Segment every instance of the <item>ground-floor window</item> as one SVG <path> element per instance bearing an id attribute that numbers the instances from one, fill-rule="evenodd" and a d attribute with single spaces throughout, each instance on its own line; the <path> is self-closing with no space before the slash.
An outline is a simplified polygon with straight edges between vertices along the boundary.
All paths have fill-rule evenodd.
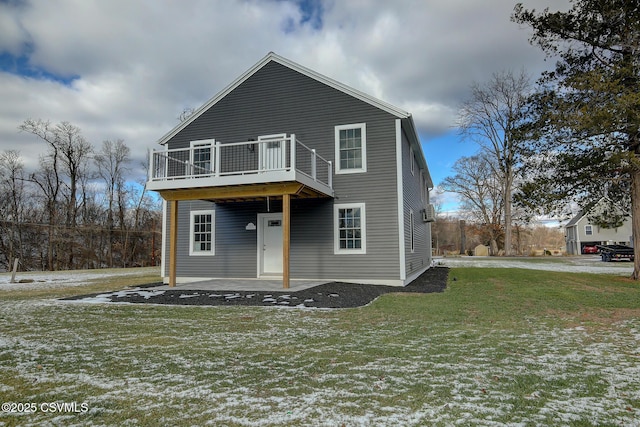
<path id="1" fill-rule="evenodd" d="M 215 255 L 215 210 L 197 210 L 191 212 L 190 231 L 190 255 Z"/>
<path id="2" fill-rule="evenodd" d="M 352 204 L 338 204 L 334 205 L 334 252 L 337 254 L 362 254 L 366 253 L 366 228 L 365 207 L 365 203 L 356 203 Z"/>

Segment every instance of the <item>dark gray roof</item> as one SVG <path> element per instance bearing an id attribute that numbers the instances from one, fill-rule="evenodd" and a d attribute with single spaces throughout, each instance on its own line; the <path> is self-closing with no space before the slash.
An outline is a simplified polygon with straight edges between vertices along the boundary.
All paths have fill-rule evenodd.
<path id="1" fill-rule="evenodd" d="M 573 226 L 575 226 L 581 218 L 585 215 L 585 211 L 580 211 L 577 215 L 570 220 L 565 226 L 565 228 Z"/>

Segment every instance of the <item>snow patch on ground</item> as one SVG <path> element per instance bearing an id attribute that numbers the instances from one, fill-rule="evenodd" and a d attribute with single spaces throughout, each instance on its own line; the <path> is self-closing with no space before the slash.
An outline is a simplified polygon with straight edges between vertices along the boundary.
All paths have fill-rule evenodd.
<path id="1" fill-rule="evenodd" d="M 55 385 L 44 398 L 61 401 L 73 396 L 88 402 L 92 413 L 115 413 L 137 401 L 136 411 L 131 411 L 131 426 L 144 424 L 136 416 L 161 408 L 165 425 L 191 424 L 190 419 L 204 418 L 212 425 L 262 426 L 267 425 L 469 425 L 498 426 L 507 416 L 511 425 L 562 425 L 579 424 L 640 426 L 639 410 L 628 403 L 640 401 L 640 318 L 617 323 L 600 331 L 585 327 L 555 328 L 536 327 L 530 331 L 489 330 L 477 333 L 470 324 L 469 330 L 451 331 L 441 324 L 410 336 L 397 336 L 398 326 L 380 321 L 374 328 L 356 333 L 350 328 L 335 328 L 333 315 L 298 313 L 277 309 L 262 314 L 260 329 L 218 327 L 240 321 L 237 313 L 250 314 L 252 309 L 220 310 L 203 326 L 188 316 L 155 316 L 156 311 L 136 306 L 81 306 L 53 300 L 0 301 L 0 370 L 20 379 L 19 384 L 38 384 L 29 395 L 19 396 L 22 401 L 39 401 L 39 386 Z M 609 265 L 586 259 L 541 262 L 463 257 L 442 259 L 445 265 L 552 269 L 556 271 L 586 271 L 611 274 L 630 274 L 630 263 Z M 103 276 L 99 273 L 57 273 L 39 274 L 43 282 L 28 284 L 8 284 L 7 276 L 0 276 L 0 290 L 18 286 L 79 286 Z M 10 425 L 96 425 L 77 414 L 60 414 L 55 420 L 44 413 L 7 419 Z M 146 296 L 165 291 L 133 289 L 120 292 Z M 0 385 L 0 394 L 15 394 L 14 385 Z M 108 293 L 91 298 L 93 302 L 107 302 Z M 159 313 L 175 313 L 176 307 L 164 306 Z M 266 380 L 255 383 L 256 373 Z M 497 349 L 486 343 L 497 343 L 503 348 Z M 288 349 L 284 354 L 270 349 Z"/>
<path id="2" fill-rule="evenodd" d="M 110 307 L 109 313 L 133 310 L 126 316 L 104 315 L 111 325 L 104 335 L 99 328 L 75 328 L 104 308 L 73 306 L 57 301 L 0 301 L 0 329 L 7 332 L 0 336 L 0 369 L 10 370 L 27 382 L 57 385 L 49 398 L 56 400 L 58 396 L 80 396 L 97 413 L 111 413 L 135 400 L 141 413 L 162 408 L 166 425 L 178 425 L 203 416 L 213 425 L 408 425 L 502 425 L 498 420 L 510 419 L 512 425 L 640 425 L 627 403 L 640 400 L 639 319 L 613 324 L 611 329 L 592 332 L 583 327 L 559 328 L 538 328 L 526 333 L 490 329 L 478 334 L 438 327 L 410 337 L 397 337 L 397 327 L 380 323 L 374 330 L 353 334 L 350 328 L 335 328 L 333 317 L 291 315 L 291 311 L 273 310 L 260 328 L 231 330 L 214 326 L 238 318 L 237 310 L 216 312 L 216 320 L 200 327 L 191 320 L 172 316 L 136 316 L 141 307 Z M 496 361 L 496 349 L 486 343 L 497 343 L 511 350 Z M 79 416 L 72 413 L 58 423 L 80 425 Z M 23 332 L 6 326 L 23 324 L 33 325 Z M 15 420 L 37 425 L 48 418 Z M 591 389 L 584 389 L 585 378 L 593 378 Z M 286 355 L 271 348 L 287 348 Z M 63 319 L 61 325 L 46 319 Z M 23 395 L 25 402 L 38 398 Z M 257 384 L 256 373 L 263 379 Z"/>
<path id="3" fill-rule="evenodd" d="M 115 269 L 101 270 L 66 271 L 46 272 L 18 272 L 15 279 L 17 283 L 10 283 L 11 277 L 11 273 L 4 273 L 0 274 L 0 291 L 5 290 L 28 290 L 67 287 L 84 286 L 97 280 L 116 277 L 134 277 L 149 274 L 150 269 L 146 268 L 140 269 L 127 269 L 119 270 Z"/>

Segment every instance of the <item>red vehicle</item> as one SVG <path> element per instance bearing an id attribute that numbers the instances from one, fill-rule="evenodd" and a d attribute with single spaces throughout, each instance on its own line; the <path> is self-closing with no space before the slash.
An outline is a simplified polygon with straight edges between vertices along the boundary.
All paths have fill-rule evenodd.
<path id="1" fill-rule="evenodd" d="M 585 254 L 597 254 L 599 251 L 598 247 L 595 245 L 586 245 L 582 247 L 582 253 Z"/>

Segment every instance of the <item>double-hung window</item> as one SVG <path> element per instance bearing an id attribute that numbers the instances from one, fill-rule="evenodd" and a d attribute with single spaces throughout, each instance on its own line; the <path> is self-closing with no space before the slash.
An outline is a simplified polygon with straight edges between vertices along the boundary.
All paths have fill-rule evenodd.
<path id="1" fill-rule="evenodd" d="M 335 126 L 336 174 L 340 174 L 366 172 L 367 168 L 366 161 L 366 123 Z"/>
<path id="2" fill-rule="evenodd" d="M 194 256 L 207 255 L 215 255 L 215 210 L 196 210 L 191 212 L 190 231 L 190 255 Z"/>
<path id="3" fill-rule="evenodd" d="M 210 140 L 205 140 L 191 141 L 190 145 L 191 147 L 191 152 L 190 161 L 193 169 L 190 175 L 208 175 L 213 173 L 213 159 L 214 151 L 213 146 L 216 141 L 212 139 Z"/>
<path id="4" fill-rule="evenodd" d="M 585 225 L 585 235 L 593 235 L 593 230 L 592 225 Z"/>
<path id="5" fill-rule="evenodd" d="M 338 204 L 334 205 L 334 238 L 335 244 L 334 249 L 334 253 L 339 254 L 362 254 L 366 253 L 366 228 L 365 207 L 364 203 L 355 203 L 353 204 Z"/>

